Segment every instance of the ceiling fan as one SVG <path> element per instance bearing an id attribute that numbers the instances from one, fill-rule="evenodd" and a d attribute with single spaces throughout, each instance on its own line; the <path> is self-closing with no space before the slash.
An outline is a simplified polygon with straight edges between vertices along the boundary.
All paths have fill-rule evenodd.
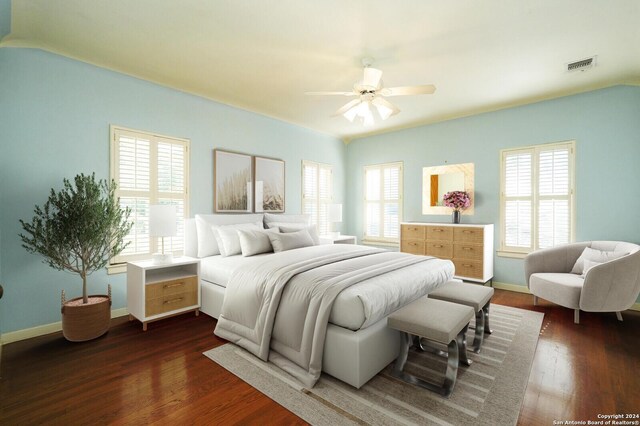
<path id="1" fill-rule="evenodd" d="M 363 79 L 355 83 L 352 91 L 344 92 L 305 92 L 306 95 L 329 95 L 356 96 L 357 98 L 348 102 L 336 111 L 333 116 L 343 115 L 348 120 L 352 122 L 358 117 L 361 119 L 364 126 L 373 125 L 375 121 L 373 113 L 374 107 L 380 117 L 384 120 L 399 113 L 400 109 L 385 99 L 385 97 L 426 94 L 433 94 L 437 88 L 433 85 L 404 86 L 389 88 L 384 88 L 382 80 L 382 71 L 371 67 L 374 59 L 365 57 L 362 61 L 364 68 Z"/>

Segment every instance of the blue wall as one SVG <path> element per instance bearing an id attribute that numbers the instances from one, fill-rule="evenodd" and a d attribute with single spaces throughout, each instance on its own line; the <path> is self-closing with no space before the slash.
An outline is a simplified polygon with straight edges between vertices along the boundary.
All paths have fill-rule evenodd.
<path id="1" fill-rule="evenodd" d="M 77 276 L 53 270 L 41 262 L 41 258 L 27 253 L 20 245 L 18 219 L 31 219 L 34 205 L 45 202 L 51 187 L 60 188 L 63 178 L 94 171 L 101 178 L 109 178 L 109 124 L 191 139 L 191 214 L 211 212 L 213 204 L 213 148 L 222 148 L 286 160 L 286 209 L 288 213 L 299 213 L 301 208 L 301 161 L 305 159 L 334 164 L 334 194 L 337 202 L 344 203 L 346 147 L 342 142 L 332 137 L 263 116 L 234 108 L 90 65 L 34 49 L 0 48 L 0 236 L 1 281 L 5 288 L 0 321 L 3 333 L 58 321 L 60 290 L 64 288 L 70 298 L 81 294 L 81 281 Z M 114 309 L 126 306 L 125 276 L 97 272 L 90 277 L 90 292 L 103 294 L 107 283 L 113 284 Z"/>
<path id="2" fill-rule="evenodd" d="M 0 40 L 11 32 L 11 0 L 0 0 Z"/>
<path id="3" fill-rule="evenodd" d="M 495 247 L 499 247 L 499 149 L 576 139 L 576 175 L 577 211 L 576 240 L 619 240 L 640 243 L 640 227 L 638 223 L 640 208 L 640 87 L 618 86 L 610 88 L 523 106 L 380 135 L 357 140 L 349 144 L 347 150 L 347 197 L 351 202 L 348 207 L 347 222 L 348 231 L 362 237 L 363 227 L 363 165 L 395 161 L 404 161 L 404 221 L 451 221 L 448 216 L 421 215 L 422 167 L 470 162 L 475 163 L 475 189 L 476 203 L 474 216 L 463 216 L 463 222 L 492 223 L 496 225 Z M 495 257 L 495 281 L 524 285 L 523 260 Z"/>

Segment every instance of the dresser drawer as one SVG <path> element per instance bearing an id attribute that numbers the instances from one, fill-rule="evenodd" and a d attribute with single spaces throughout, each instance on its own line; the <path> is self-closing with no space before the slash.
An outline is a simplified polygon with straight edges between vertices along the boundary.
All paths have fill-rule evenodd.
<path id="1" fill-rule="evenodd" d="M 480 244 L 484 242 L 484 237 L 483 228 L 477 227 L 456 227 L 454 230 L 454 235 L 453 240 L 456 242 L 465 242 L 480 243 Z"/>
<path id="2" fill-rule="evenodd" d="M 453 247 L 453 257 L 457 259 L 461 259 L 483 261 L 483 245 L 479 244 L 468 243 L 458 242 L 454 242 Z"/>
<path id="3" fill-rule="evenodd" d="M 427 240 L 452 241 L 453 239 L 453 227 L 447 226 L 426 226 L 426 236 Z"/>
<path id="4" fill-rule="evenodd" d="M 146 300 L 159 298 L 165 296 L 193 291 L 197 288 L 197 276 L 188 276 L 179 279 L 163 281 L 161 282 L 146 285 Z"/>
<path id="5" fill-rule="evenodd" d="M 410 239 L 423 240 L 425 237 L 425 227 L 416 225 L 401 225 L 401 237 L 404 241 L 404 239 Z"/>
<path id="6" fill-rule="evenodd" d="M 451 259 L 453 256 L 453 245 L 451 242 L 441 241 L 427 241 L 425 244 L 425 254 L 441 258 Z"/>
<path id="7" fill-rule="evenodd" d="M 405 253 L 424 255 L 425 253 L 424 245 L 425 245 L 424 241 L 418 240 L 406 240 L 404 238 L 401 242 L 401 251 Z"/>
<path id="8" fill-rule="evenodd" d="M 151 316 L 187 307 L 192 306 L 197 304 L 197 290 L 195 287 L 193 290 L 186 292 L 166 295 L 159 298 L 147 299 L 145 305 L 145 312 L 146 316 Z"/>
<path id="9" fill-rule="evenodd" d="M 455 275 L 458 276 L 474 278 L 483 279 L 483 263 L 480 261 L 453 258 L 455 259 L 452 260 L 455 266 Z"/>

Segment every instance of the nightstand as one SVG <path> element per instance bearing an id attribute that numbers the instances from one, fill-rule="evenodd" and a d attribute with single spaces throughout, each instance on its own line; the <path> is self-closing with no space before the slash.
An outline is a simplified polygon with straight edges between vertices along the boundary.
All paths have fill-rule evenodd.
<path id="1" fill-rule="evenodd" d="M 130 320 L 137 319 L 143 323 L 143 331 L 147 331 L 147 323 L 157 320 L 191 311 L 195 311 L 196 316 L 199 315 L 200 303 L 199 272 L 200 262 L 197 258 L 181 257 L 167 263 L 158 264 L 151 261 L 128 262 L 127 267 L 127 305 Z"/>
<path id="2" fill-rule="evenodd" d="M 328 235 L 319 236 L 320 244 L 357 244 L 357 239 L 355 236 L 345 235 L 332 236 Z"/>

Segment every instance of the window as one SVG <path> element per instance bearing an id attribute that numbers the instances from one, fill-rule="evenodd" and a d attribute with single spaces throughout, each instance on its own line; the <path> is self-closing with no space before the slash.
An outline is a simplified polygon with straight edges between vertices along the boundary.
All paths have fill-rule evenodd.
<path id="1" fill-rule="evenodd" d="M 151 254 L 160 250 L 160 238 L 152 238 L 149 234 L 149 206 L 155 204 L 172 204 L 176 206 L 178 220 L 177 227 L 177 236 L 164 239 L 165 251 L 180 254 L 184 251 L 184 219 L 188 217 L 189 209 L 189 200 L 188 196 L 189 180 L 188 166 L 189 162 L 189 140 L 173 138 L 111 126 L 111 176 L 118 185 L 116 193 L 120 200 L 120 205 L 131 209 L 130 219 L 135 224 L 124 242 L 131 242 L 122 253 L 111 260 L 111 265 L 123 264 L 127 261 L 150 258 Z"/>
<path id="2" fill-rule="evenodd" d="M 374 243 L 398 243 L 400 234 L 400 222 L 402 215 L 402 179 L 403 173 L 402 162 L 377 165 L 365 166 L 365 220 L 364 241 Z"/>
<path id="3" fill-rule="evenodd" d="M 516 254 L 524 254 L 534 250 L 572 242 L 574 238 L 575 177 L 574 172 L 575 142 L 571 141 L 501 151 L 501 250 L 503 255 Z"/>
<path id="4" fill-rule="evenodd" d="M 302 200 L 302 210 L 304 214 L 310 215 L 312 224 L 317 224 L 319 235 L 327 235 L 331 230 L 331 225 L 328 221 L 328 205 L 332 203 L 333 195 L 332 186 L 332 166 L 327 164 L 318 163 L 304 160 L 302 163 L 302 185 L 303 189 Z"/>

